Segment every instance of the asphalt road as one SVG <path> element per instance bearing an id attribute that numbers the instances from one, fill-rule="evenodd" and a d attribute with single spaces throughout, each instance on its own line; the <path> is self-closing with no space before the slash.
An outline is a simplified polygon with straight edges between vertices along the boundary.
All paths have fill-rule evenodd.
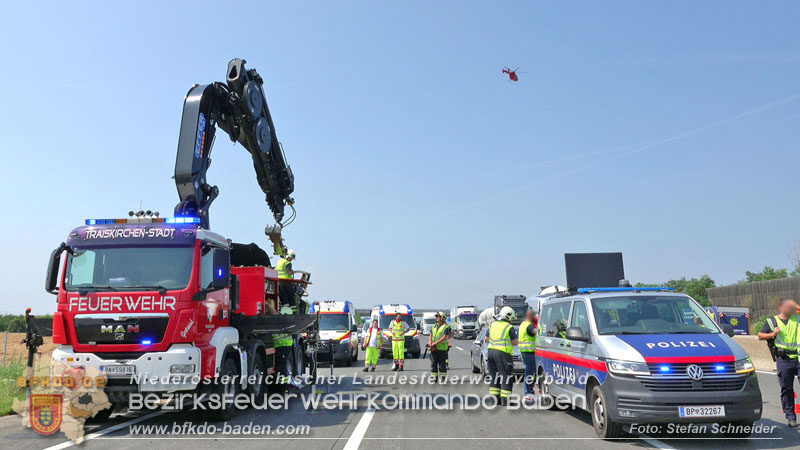
<path id="1" fill-rule="evenodd" d="M 579 411 L 509 410 L 505 409 L 445 410 L 387 410 L 384 403 L 378 411 L 370 409 L 366 400 L 359 400 L 352 409 L 306 409 L 299 399 L 290 401 L 288 410 L 270 411 L 247 410 L 236 415 L 227 425 L 270 425 L 270 434 L 242 435 L 225 434 L 222 429 L 225 423 L 206 421 L 200 413 L 188 411 L 141 414 L 116 414 L 106 423 L 87 427 L 87 440 L 80 446 L 87 449 L 146 450 L 174 449 L 178 446 L 195 450 L 248 448 L 254 445 L 295 449 L 353 449 L 357 448 L 404 449 L 434 448 L 438 450 L 480 448 L 494 445 L 506 449 L 538 446 L 597 449 L 608 448 L 720 448 L 755 449 L 800 447 L 800 431 L 788 429 L 781 413 L 776 375 L 767 373 L 758 373 L 764 401 L 763 425 L 774 426 L 774 432 L 755 434 L 747 439 L 738 440 L 710 434 L 641 436 L 631 434 L 621 441 L 609 442 L 595 438 L 589 414 Z M 481 383 L 450 384 L 445 386 L 428 384 L 404 385 L 388 382 L 365 384 L 362 352 L 359 362 L 352 367 L 338 367 L 333 370 L 342 383 L 317 386 L 322 393 L 390 394 L 399 395 L 432 393 L 485 395 L 489 389 Z M 29 429 L 21 429 L 19 415 L 0 418 L 0 439 L 5 450 L 60 450 L 71 446 L 61 433 L 42 437 Z M 455 340 L 450 355 L 450 375 L 472 376 L 469 355 L 470 341 Z M 406 360 L 404 375 L 421 375 L 429 370 L 429 360 Z M 302 435 L 277 435 L 280 426 L 307 426 L 308 432 Z M 378 371 L 369 375 L 391 375 L 390 361 L 382 360 Z M 194 434 L 173 434 L 172 430 L 184 426 L 196 426 Z M 219 427 L 215 433 L 201 433 L 198 427 L 206 423 Z M 164 426 L 164 429 L 132 430 L 135 425 Z M 521 385 L 516 385 L 513 392 L 521 394 Z M 321 367 L 320 374 L 328 374 L 330 369 Z"/>

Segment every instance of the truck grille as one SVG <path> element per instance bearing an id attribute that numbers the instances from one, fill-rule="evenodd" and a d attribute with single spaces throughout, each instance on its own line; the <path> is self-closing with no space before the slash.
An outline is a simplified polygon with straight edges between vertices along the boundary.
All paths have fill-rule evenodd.
<path id="1" fill-rule="evenodd" d="M 146 340 L 153 344 L 161 342 L 163 338 L 169 322 L 169 316 L 165 314 L 146 315 L 135 313 L 116 315 L 105 314 L 91 315 L 75 315 L 74 324 L 78 342 L 82 344 L 139 344 Z"/>

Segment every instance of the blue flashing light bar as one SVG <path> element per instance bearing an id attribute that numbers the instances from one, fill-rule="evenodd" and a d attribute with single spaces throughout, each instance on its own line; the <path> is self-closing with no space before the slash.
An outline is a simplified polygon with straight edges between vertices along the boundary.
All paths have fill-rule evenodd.
<path id="1" fill-rule="evenodd" d="M 142 340 L 141 343 L 143 345 L 151 345 L 152 341 L 150 340 Z"/>
<path id="2" fill-rule="evenodd" d="M 672 291 L 675 289 L 672 287 L 595 287 L 591 288 L 579 288 L 577 292 L 581 293 L 604 292 L 647 292 L 668 291 Z"/>
<path id="3" fill-rule="evenodd" d="M 112 224 L 116 223 L 116 219 L 87 219 L 85 222 L 86 225 L 97 225 Z"/>
<path id="4" fill-rule="evenodd" d="M 715 370 L 718 372 L 724 372 L 726 368 L 725 365 L 715 365 Z"/>
<path id="5" fill-rule="evenodd" d="M 201 221 L 199 217 L 191 217 L 185 216 L 187 217 L 172 217 L 166 219 L 166 223 L 171 224 L 199 224 Z"/>
<path id="6" fill-rule="evenodd" d="M 663 365 L 659 367 L 660 372 L 665 373 L 669 373 L 671 370 L 670 366 L 664 365 Z"/>

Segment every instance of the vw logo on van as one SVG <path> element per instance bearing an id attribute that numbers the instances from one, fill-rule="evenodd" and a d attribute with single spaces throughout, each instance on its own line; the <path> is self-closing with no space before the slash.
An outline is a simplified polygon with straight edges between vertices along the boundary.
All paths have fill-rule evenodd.
<path id="1" fill-rule="evenodd" d="M 687 367 L 686 372 L 690 379 L 695 380 L 701 380 L 704 374 L 703 369 L 699 366 L 695 364 L 691 364 Z"/>

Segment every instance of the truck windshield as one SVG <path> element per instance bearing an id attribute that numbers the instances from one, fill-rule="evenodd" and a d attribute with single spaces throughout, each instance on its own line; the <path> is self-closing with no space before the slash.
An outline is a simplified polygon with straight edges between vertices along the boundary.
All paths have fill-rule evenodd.
<path id="1" fill-rule="evenodd" d="M 423 319 L 425 324 L 435 324 L 436 322 L 435 318 L 427 318 Z"/>
<path id="2" fill-rule="evenodd" d="M 320 324 L 319 326 L 320 330 L 335 330 L 346 331 L 350 329 L 350 318 L 348 314 L 344 313 L 329 313 L 327 314 L 320 314 Z"/>
<path id="3" fill-rule="evenodd" d="M 460 317 L 460 321 L 466 323 L 473 323 L 477 321 L 477 315 L 473 314 L 462 314 Z"/>
<path id="4" fill-rule="evenodd" d="M 68 256 L 65 275 L 65 288 L 72 291 L 86 289 L 109 290 L 135 290 L 144 288 L 177 290 L 187 288 L 191 276 L 193 256 L 193 247 L 121 247 L 117 248 L 100 248 L 78 249 Z"/>
<path id="5" fill-rule="evenodd" d="M 380 328 L 384 329 L 388 329 L 391 322 L 395 319 L 395 315 L 381 315 L 380 318 Z M 414 320 L 412 315 L 402 315 L 402 320 L 407 324 L 410 329 L 416 329 L 416 324 Z"/>
<path id="6" fill-rule="evenodd" d="M 718 334 L 719 330 L 707 314 L 694 302 L 688 296 L 631 296 L 625 297 L 596 298 L 591 300 L 598 332 L 602 335 L 639 334 Z"/>

